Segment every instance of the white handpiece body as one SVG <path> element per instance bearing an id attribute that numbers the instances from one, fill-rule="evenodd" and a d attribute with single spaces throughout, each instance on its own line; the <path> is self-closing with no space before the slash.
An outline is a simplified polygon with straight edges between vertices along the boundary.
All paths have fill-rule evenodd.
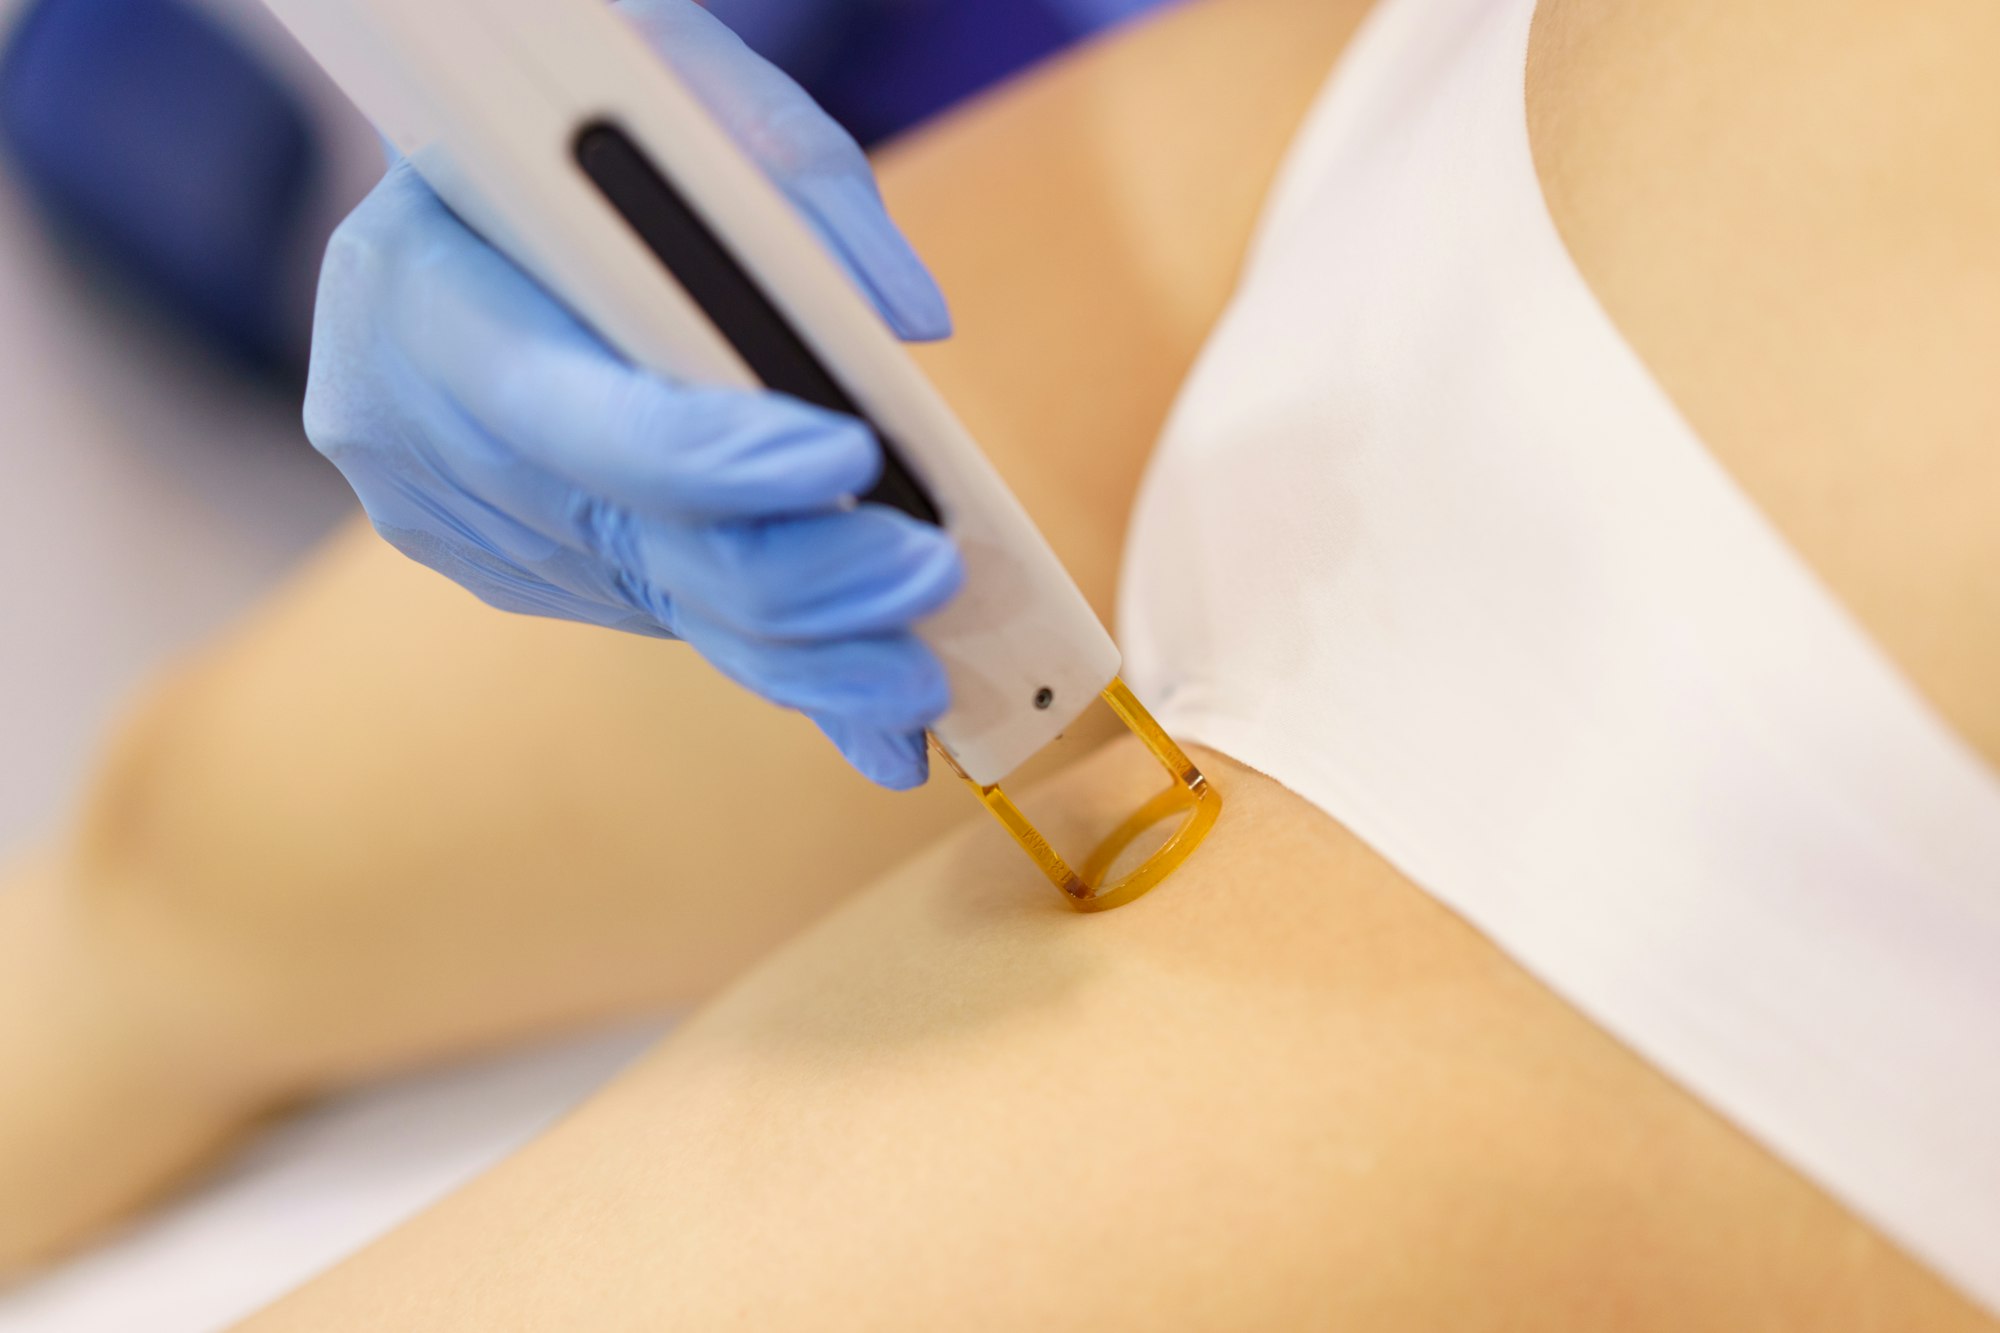
<path id="1" fill-rule="evenodd" d="M 601 0 L 266 0 L 267 4 L 459 216 L 526 269 L 633 364 L 681 380 L 752 387 L 765 381 L 718 324 L 712 278 L 732 265 L 886 441 L 890 458 L 920 489 L 925 515 L 945 524 L 964 554 L 969 576 L 961 596 L 918 629 L 948 669 L 954 704 L 933 732 L 970 779 L 992 785 L 1056 737 L 1116 677 L 1122 663 L 1112 640 L 1026 512 L 878 315 L 790 204 L 628 23 Z M 628 199 L 618 203 L 585 166 L 580 146 L 592 134 L 605 138 L 620 179 L 638 184 L 644 203 L 674 195 L 728 254 L 718 263 L 678 261 L 678 276 Z"/>

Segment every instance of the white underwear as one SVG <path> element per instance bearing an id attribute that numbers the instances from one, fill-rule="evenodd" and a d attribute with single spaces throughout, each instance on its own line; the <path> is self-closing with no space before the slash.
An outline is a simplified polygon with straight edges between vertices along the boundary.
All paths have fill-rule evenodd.
<path id="1" fill-rule="evenodd" d="M 1121 610 L 1131 681 L 1172 730 L 1266 772 L 1342 822 L 1580 1009 L 1989 1308 L 2000 1311 L 2000 783 L 1919 697 L 1714 461 L 1599 307 L 1548 218 L 1528 146 L 1523 79 L 1533 0 L 1388 0 L 1368 22 L 1309 122 L 1268 213 L 1246 282 L 1177 409 L 1137 510 Z"/>

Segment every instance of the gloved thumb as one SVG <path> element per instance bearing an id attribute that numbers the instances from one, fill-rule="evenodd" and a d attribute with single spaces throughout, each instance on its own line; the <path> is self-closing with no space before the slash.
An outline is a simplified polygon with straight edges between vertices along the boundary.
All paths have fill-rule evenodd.
<path id="1" fill-rule="evenodd" d="M 854 768 L 864 777 L 878 785 L 894 791 L 912 790 L 925 784 L 929 775 L 929 758 L 926 738 L 922 732 L 892 733 L 844 718 L 816 714 L 814 721 Z"/>
<path id="2" fill-rule="evenodd" d="M 618 7 L 790 199 L 899 336 L 911 341 L 949 337 L 952 320 L 943 293 L 888 213 L 863 150 L 793 80 L 747 47 L 727 27 L 690 0 L 620 0 Z"/>

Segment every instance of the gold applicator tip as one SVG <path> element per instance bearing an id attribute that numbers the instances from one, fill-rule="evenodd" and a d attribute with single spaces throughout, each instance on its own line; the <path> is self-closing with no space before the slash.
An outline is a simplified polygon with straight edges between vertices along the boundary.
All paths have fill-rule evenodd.
<path id="1" fill-rule="evenodd" d="M 972 781 L 934 738 L 932 745 L 1077 911 L 1091 913 L 1107 911 L 1136 901 L 1175 873 L 1199 847 L 1219 818 L 1223 797 L 1120 679 L 1114 679 L 1101 695 L 1108 706 L 1168 772 L 1172 783 L 1129 817 L 1083 861 L 1081 872 L 1073 869 L 998 784 L 987 786 Z M 1184 815 L 1181 827 L 1133 871 L 1115 881 L 1105 882 L 1113 867 L 1140 837 L 1177 813 Z"/>

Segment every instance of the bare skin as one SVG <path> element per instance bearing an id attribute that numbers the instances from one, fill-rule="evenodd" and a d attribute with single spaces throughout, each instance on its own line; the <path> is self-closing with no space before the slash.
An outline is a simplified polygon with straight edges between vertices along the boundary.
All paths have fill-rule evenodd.
<path id="1" fill-rule="evenodd" d="M 389 1240 L 249 1325 L 249 1330 L 808 1329 L 1711 1329 L 1943 1330 L 1986 1327 L 1930 1278 L 1569 1009 L 1325 817 L 1259 775 L 1204 753 L 1232 803 L 1211 841 L 1175 882 L 1136 906 L 1082 922 L 1051 901 L 1009 847 L 975 826 L 920 856 L 728 991 L 647 1061 L 542 1141 Z M 1063 836 L 1129 808 L 1152 779 L 1145 758 L 1121 742 L 1057 778 L 1045 800 Z"/>
<path id="2" fill-rule="evenodd" d="M 1203 755 L 1231 801 L 1211 844 L 1172 885 L 1135 907 L 1090 921 L 1067 916 L 998 834 L 975 822 L 923 851 L 725 990 L 645 1064 L 522 1156 L 258 1321 L 256 1329 L 761 1328 L 1949 1329 L 1993 1327 L 1926 1272 L 1564 1005 L 1322 814 L 1223 756 Z M 1978 287 L 2000 262 L 1980 201 L 1878 186 L 1948 171 L 1992 118 L 1976 65 L 1995 45 L 1971 6 L 1931 5 L 1918 28 L 1872 7 L 1702 0 L 1659 12 L 1551 3 L 1537 21 L 1527 106 L 1553 213 L 1589 281 L 1718 455 L 1939 708 L 1992 759 L 2000 756 L 1981 693 L 1999 666 L 2000 538 L 1981 517 L 2000 496 L 2000 460 L 1969 446 L 1985 409 L 1978 377 L 1870 340 L 1892 315 L 1907 342 L 1988 362 L 2000 345 Z M 1222 0 L 1194 8 L 914 146 L 886 169 L 892 199 L 961 302 L 963 324 L 1023 330 L 1019 341 L 948 350 L 933 363 L 1096 597 L 1105 595 L 1153 401 L 1078 429 L 1063 423 L 1100 405 L 1050 386 L 1059 362 L 1013 250 L 1027 234 L 1053 238 L 1034 253 L 1106 265 L 1121 300 L 1130 282 L 1162 346 L 1212 320 L 1248 227 L 1203 149 L 1200 126 L 1264 98 L 1223 143 L 1267 166 L 1357 11 L 1310 0 Z M 1122 743 L 1064 770 L 1035 803 L 1068 839 L 1128 808 L 1151 775 Z M 1871 88 L 1869 152 L 1841 152 L 1838 118 L 1778 113 Z M 1122 192 L 1178 189 L 1188 215 L 1161 241 Z M 1110 181 L 1104 235 L 1077 237 L 1075 185 Z M 1839 228 L 1802 199 L 1829 194 L 1883 203 Z M 1938 271 L 1907 272 L 1910 228 L 1963 241 L 1923 249 Z M 1073 355 L 1134 355 L 1138 380 L 1174 361 L 1080 339 Z M 659 867 L 668 855 L 638 846 L 594 871 Z M 1695 200 L 1730 226 L 1656 215 Z M 506 1037 L 437 1024 L 433 1044 Z M 1841 560 L 1859 522 L 1879 558 Z M 341 1038 L 358 1071 L 382 1036 Z M 1902 453 L 1914 440 L 1944 452 L 1914 470 Z M 1255 78 L 1204 84 L 1242 55 Z M 1760 144 L 1747 167 L 1713 145 Z"/>

